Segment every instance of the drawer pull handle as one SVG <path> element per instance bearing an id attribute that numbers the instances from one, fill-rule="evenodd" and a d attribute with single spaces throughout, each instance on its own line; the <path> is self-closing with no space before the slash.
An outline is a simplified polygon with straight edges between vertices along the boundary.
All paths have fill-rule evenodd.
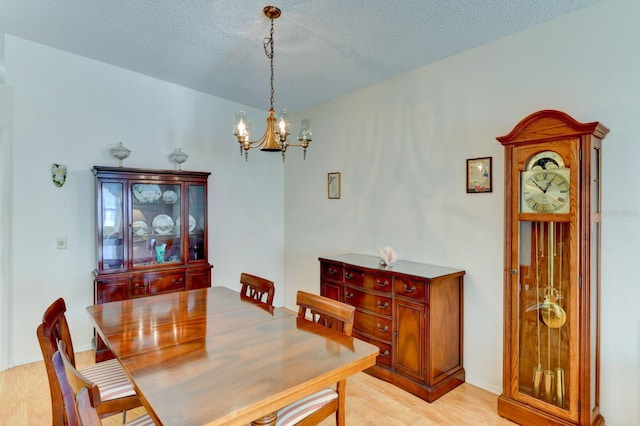
<path id="1" fill-rule="evenodd" d="M 406 284 L 403 285 L 404 291 L 404 292 L 408 293 L 412 293 L 416 291 L 416 287 L 414 286 L 413 286 L 410 288 L 408 288 Z"/>
<path id="2" fill-rule="evenodd" d="M 331 275 L 335 275 L 337 273 L 337 269 L 329 267 L 328 270 L 328 274 Z"/>
<path id="3" fill-rule="evenodd" d="M 376 327 L 378 331 L 383 332 L 387 332 L 389 331 L 389 327 L 387 326 L 382 327 L 378 322 L 376 326 Z"/>
<path id="4" fill-rule="evenodd" d="M 354 293 L 348 293 L 348 291 L 345 295 L 346 299 L 350 299 L 354 297 Z"/>
<path id="5" fill-rule="evenodd" d="M 346 272 L 345 274 L 345 278 L 349 280 L 353 278 L 353 274 L 349 272 Z"/>
<path id="6" fill-rule="evenodd" d="M 386 301 L 383 305 L 378 299 L 377 303 L 377 307 L 380 309 L 385 309 L 389 307 L 389 303 L 387 302 Z"/>
<path id="7" fill-rule="evenodd" d="M 382 282 L 378 279 L 376 279 L 376 283 L 378 287 L 385 287 L 389 286 L 389 282 L 390 281 L 386 280 L 383 282 Z"/>
<path id="8" fill-rule="evenodd" d="M 380 356 L 384 357 L 389 356 L 389 352 L 390 351 L 386 350 L 385 351 L 380 353 L 379 356 Z"/>
<path id="9" fill-rule="evenodd" d="M 145 287 L 145 285 L 143 284 L 136 284 L 135 287 L 137 289 L 144 289 Z"/>

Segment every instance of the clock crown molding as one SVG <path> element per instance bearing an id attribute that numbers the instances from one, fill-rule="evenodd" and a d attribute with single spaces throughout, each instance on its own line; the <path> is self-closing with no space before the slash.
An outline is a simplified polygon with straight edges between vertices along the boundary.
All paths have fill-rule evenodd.
<path id="1" fill-rule="evenodd" d="M 575 137 L 580 137 L 586 135 L 593 135 L 601 139 L 605 137 L 609 131 L 607 127 L 598 122 L 580 123 L 567 114 L 557 110 L 542 110 L 533 113 L 521 120 L 513 129 L 509 134 L 495 138 L 504 146 L 519 145 L 533 141 L 540 142 L 544 142 Z"/>

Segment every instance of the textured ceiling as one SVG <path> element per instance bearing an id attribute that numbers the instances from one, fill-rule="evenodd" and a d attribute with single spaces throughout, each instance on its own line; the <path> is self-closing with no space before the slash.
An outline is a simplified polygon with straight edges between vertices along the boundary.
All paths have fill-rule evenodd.
<path id="1" fill-rule="evenodd" d="M 299 111 L 449 56 L 525 29 L 592 4 L 599 0 L 279 0 L 271 4 L 281 8 L 282 16 L 275 21 L 275 107 Z M 267 109 L 269 98 L 269 64 L 262 47 L 263 38 L 269 34 L 269 21 L 261 13 L 268 0 L 0 0 L 0 33 L 10 34 L 261 109 Z"/>

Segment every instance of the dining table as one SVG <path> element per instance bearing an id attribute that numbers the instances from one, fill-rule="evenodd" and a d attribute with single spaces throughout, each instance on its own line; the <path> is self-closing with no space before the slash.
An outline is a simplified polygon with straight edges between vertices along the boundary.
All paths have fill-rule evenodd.
<path id="1" fill-rule="evenodd" d="M 146 409 L 158 425 L 245 425 L 255 421 L 261 424 L 275 424 L 278 409 L 374 365 L 380 348 L 361 340 L 337 332 L 298 316 L 296 312 L 283 308 L 263 306 L 241 299 L 239 293 L 226 287 L 215 287 L 162 294 L 89 306 L 87 312 L 97 332 L 122 365 Z"/>

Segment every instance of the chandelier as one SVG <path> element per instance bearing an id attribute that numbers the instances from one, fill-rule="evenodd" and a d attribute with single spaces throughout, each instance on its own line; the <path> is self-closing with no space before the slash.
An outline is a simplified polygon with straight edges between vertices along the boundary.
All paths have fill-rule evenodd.
<path id="1" fill-rule="evenodd" d="M 288 143 L 287 138 L 290 134 L 290 125 L 287 110 L 282 108 L 277 115 L 274 109 L 274 70 L 273 66 L 274 48 L 274 19 L 280 18 L 281 10 L 274 6 L 265 6 L 262 13 L 271 21 L 270 35 L 264 38 L 263 43 L 265 54 L 270 61 L 270 107 L 266 123 L 266 131 L 262 137 L 254 141 L 250 140 L 251 132 L 250 125 L 247 120 L 247 115 L 245 111 L 241 111 L 236 114 L 236 121 L 234 132 L 240 146 L 240 154 L 244 152 L 245 160 L 248 161 L 248 150 L 259 147 L 263 151 L 280 151 L 284 162 L 286 150 L 290 146 L 298 146 L 303 148 L 303 159 L 306 159 L 306 151 L 312 139 L 312 135 L 308 119 L 302 120 L 301 130 L 298 137 L 299 144 Z"/>

